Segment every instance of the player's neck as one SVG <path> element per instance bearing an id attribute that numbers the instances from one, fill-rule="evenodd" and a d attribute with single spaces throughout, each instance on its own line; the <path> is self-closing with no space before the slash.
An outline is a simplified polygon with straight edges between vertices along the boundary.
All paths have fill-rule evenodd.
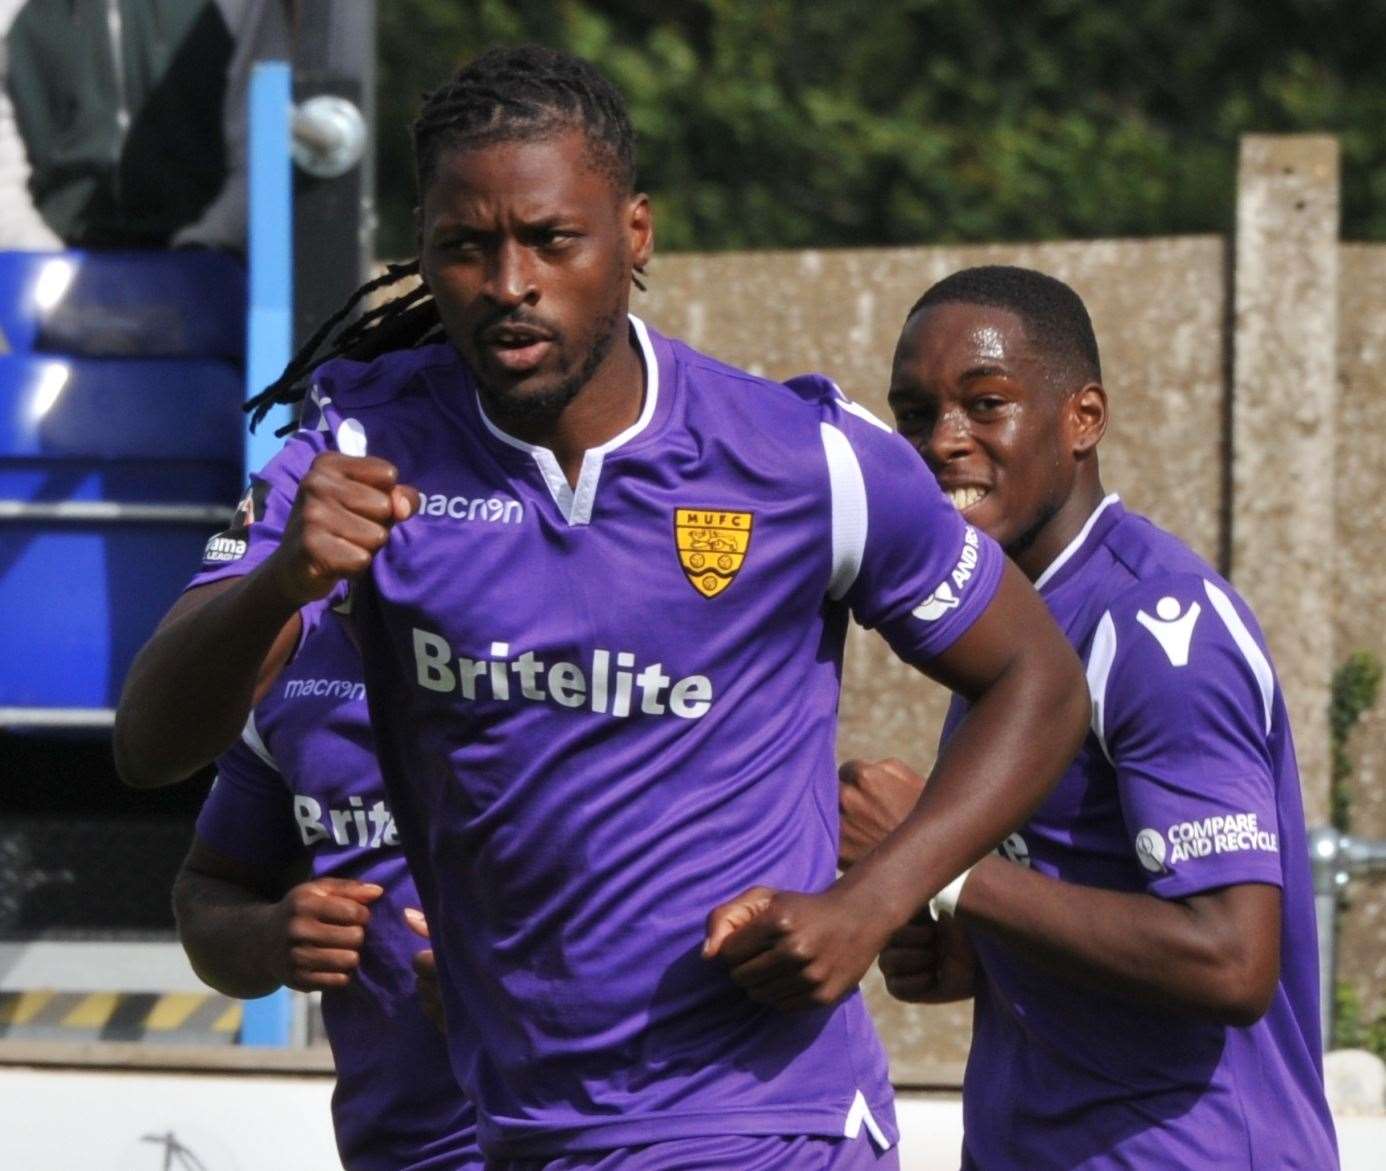
<path id="1" fill-rule="evenodd" d="M 535 420 L 515 426 L 511 431 L 516 437 L 551 450 L 570 485 L 576 486 L 586 452 L 609 441 L 633 425 L 639 418 L 644 404 L 646 373 L 643 360 L 632 332 L 628 330 L 614 341 L 609 352 L 581 390 L 552 418 Z"/>
<path id="2" fill-rule="evenodd" d="M 1023 550 L 1011 554 L 1012 558 L 1029 580 L 1035 582 L 1077 537 L 1089 519 L 1105 499 L 1105 492 L 1099 478 L 1093 475 L 1089 477 L 1080 477 L 1064 502 Z"/>

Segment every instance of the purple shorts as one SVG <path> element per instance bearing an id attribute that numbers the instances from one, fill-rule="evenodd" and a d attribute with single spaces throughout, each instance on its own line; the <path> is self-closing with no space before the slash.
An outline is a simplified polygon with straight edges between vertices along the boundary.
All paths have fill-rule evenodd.
<path id="1" fill-rule="evenodd" d="M 855 1139 L 808 1136 L 726 1136 L 679 1139 L 605 1151 L 584 1152 L 543 1160 L 504 1160 L 487 1162 L 488 1171 L 899 1171 L 898 1149 L 879 1150 L 865 1133 Z"/>

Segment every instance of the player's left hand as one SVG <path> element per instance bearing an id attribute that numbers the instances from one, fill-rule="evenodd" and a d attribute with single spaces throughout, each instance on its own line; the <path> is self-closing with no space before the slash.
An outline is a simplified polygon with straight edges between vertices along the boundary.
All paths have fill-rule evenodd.
<path id="1" fill-rule="evenodd" d="M 728 967 L 732 978 L 753 1000 L 788 1011 L 807 1010 L 832 1005 L 855 988 L 888 938 L 891 930 L 855 904 L 845 891 L 834 889 L 815 895 L 756 886 L 710 912 L 702 955 L 707 959 L 720 958 Z"/>
<path id="2" fill-rule="evenodd" d="M 441 1032 L 447 1032 L 443 1009 L 435 954 L 431 947 L 415 953 L 413 957 L 412 966 L 416 976 L 416 993 L 419 998 L 423 1012 Z M 412 908 L 405 908 L 404 915 L 406 923 L 415 934 L 426 940 L 431 940 L 426 918 L 422 911 Z"/>

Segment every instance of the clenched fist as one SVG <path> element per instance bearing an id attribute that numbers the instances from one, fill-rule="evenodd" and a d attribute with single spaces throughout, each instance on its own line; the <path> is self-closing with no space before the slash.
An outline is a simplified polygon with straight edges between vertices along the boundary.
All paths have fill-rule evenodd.
<path id="1" fill-rule="evenodd" d="M 895 932 L 878 959 L 888 992 L 896 999 L 911 1003 L 940 1004 L 970 997 L 974 994 L 977 980 L 977 959 L 963 927 L 954 919 L 946 918 L 937 923 L 925 915 Z"/>
<path id="2" fill-rule="evenodd" d="M 419 508 L 418 490 L 398 483 L 398 470 L 389 462 L 378 458 L 325 452 L 316 457 L 301 481 L 280 545 L 265 563 L 283 597 L 297 607 L 327 596 L 338 582 L 362 575 L 387 540 L 392 526 L 409 518 Z"/>
<path id="3" fill-rule="evenodd" d="M 840 820 L 839 867 L 847 870 L 873 849 L 903 821 L 917 802 L 924 787 L 924 779 L 898 759 L 892 758 L 873 763 L 852 759 L 839 768 L 839 802 Z"/>
<path id="4" fill-rule="evenodd" d="M 294 886 L 274 907 L 269 918 L 269 939 L 263 940 L 276 981 L 300 992 L 317 991 L 346 986 L 358 965 L 371 913 L 368 907 L 384 893 L 379 885 L 326 876 Z"/>
<path id="5" fill-rule="evenodd" d="M 754 887 L 713 910 L 708 916 L 703 958 L 719 958 L 729 967 L 731 977 L 752 999 L 790 1012 L 830 1006 L 854 989 L 890 935 L 872 913 L 839 888 L 813 894 Z"/>

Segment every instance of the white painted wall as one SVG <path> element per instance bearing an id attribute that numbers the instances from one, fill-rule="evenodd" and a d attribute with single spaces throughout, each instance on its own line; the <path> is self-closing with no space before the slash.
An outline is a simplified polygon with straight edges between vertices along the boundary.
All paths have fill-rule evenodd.
<path id="1" fill-rule="evenodd" d="M 0 1167 L 10 1171 L 162 1171 L 166 1167 L 187 1171 L 198 1163 L 165 1162 L 166 1146 L 144 1138 L 172 1134 L 197 1157 L 205 1171 L 339 1171 L 329 1113 L 332 1079 L 324 1074 L 293 1077 L 91 1072 L 0 1067 Z M 962 1132 L 960 1103 L 957 1098 L 902 1095 L 897 1106 L 902 1132 L 902 1171 L 957 1171 Z M 1338 1121 L 1344 1171 L 1381 1171 L 1386 1143 L 1386 1117 L 1347 1117 Z"/>

